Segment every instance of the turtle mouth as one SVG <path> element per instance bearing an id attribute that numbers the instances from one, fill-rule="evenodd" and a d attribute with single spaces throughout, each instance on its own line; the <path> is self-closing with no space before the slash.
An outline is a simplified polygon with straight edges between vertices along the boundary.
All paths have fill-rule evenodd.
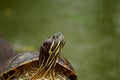
<path id="1" fill-rule="evenodd" d="M 49 56 L 45 65 L 46 69 L 47 68 L 43 76 L 45 76 L 48 72 L 53 70 L 55 68 L 56 62 L 58 58 L 61 51 L 61 49 L 65 44 L 65 40 L 63 35 L 60 31 L 59 33 L 55 34 L 51 37 L 52 42 L 49 49 L 48 54 L 49 52 Z"/>
<path id="2" fill-rule="evenodd" d="M 64 35 L 60 32 L 58 33 L 53 35 L 51 39 L 52 39 L 52 43 L 50 47 L 50 51 L 53 52 L 57 50 L 58 48 L 62 48 L 65 44 L 65 42 Z"/>
<path id="3" fill-rule="evenodd" d="M 57 58 L 59 55 L 63 46 L 65 45 L 65 40 L 63 35 L 60 31 L 59 33 L 55 34 L 51 37 L 52 42 L 49 49 L 48 54 L 49 52 L 49 56 L 46 64 L 49 66 L 52 66 L 49 64 L 54 64 L 55 66 L 55 63 L 57 59 Z"/>

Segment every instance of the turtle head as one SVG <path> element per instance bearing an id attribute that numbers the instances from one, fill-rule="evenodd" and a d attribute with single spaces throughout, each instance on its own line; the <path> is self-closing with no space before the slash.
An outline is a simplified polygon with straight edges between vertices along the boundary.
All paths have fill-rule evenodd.
<path id="1" fill-rule="evenodd" d="M 46 65 L 44 64 L 48 65 L 46 64 L 53 64 L 51 63 L 55 61 L 55 63 L 57 59 L 61 51 L 61 50 L 65 43 L 65 40 L 63 35 L 60 31 L 59 33 L 55 34 L 50 38 L 46 39 L 41 46 L 39 58 L 40 66 L 41 64 Z"/>
<path id="2" fill-rule="evenodd" d="M 49 72 L 49 71 L 51 72 L 50 73 L 52 72 L 50 70 L 52 70 L 54 69 L 55 65 L 61 51 L 61 50 L 65 43 L 65 40 L 63 35 L 60 31 L 59 33 L 55 34 L 51 37 L 45 40 L 42 44 L 40 49 L 39 62 L 39 68 L 35 75 L 32 76 L 30 80 L 36 80 L 39 75 L 40 75 L 41 78 L 45 77 Z"/>

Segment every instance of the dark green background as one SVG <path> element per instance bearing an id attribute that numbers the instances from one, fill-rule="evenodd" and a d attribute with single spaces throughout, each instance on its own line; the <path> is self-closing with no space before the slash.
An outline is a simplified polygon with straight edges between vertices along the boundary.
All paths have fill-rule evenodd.
<path id="1" fill-rule="evenodd" d="M 44 40 L 50 36 L 57 32 L 62 32 L 65 36 L 66 40 L 66 44 L 62 52 L 62 56 L 63 55 L 70 61 L 73 66 L 74 67 L 79 79 L 82 80 L 120 80 L 120 53 L 119 55 L 120 49 L 120 22 L 119 24 L 120 18 L 120 1 L 118 0 L 0 0 L 0 37 L 4 38 L 6 41 L 10 43 L 15 50 L 17 50 L 25 46 L 32 46 L 36 48 L 36 50 L 39 50 L 39 47 L 43 40 Z"/>

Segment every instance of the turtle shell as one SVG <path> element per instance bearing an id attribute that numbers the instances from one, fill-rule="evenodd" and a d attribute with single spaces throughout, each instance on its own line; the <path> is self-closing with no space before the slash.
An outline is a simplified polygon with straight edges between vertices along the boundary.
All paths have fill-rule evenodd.
<path id="1" fill-rule="evenodd" d="M 0 80 L 17 80 L 15 79 L 20 80 L 29 80 L 30 75 L 31 76 L 38 70 L 39 66 L 39 54 L 41 53 L 37 52 L 33 52 L 27 51 L 26 52 L 22 52 L 17 55 L 12 59 L 8 65 L 8 67 L 6 71 L 7 72 L 2 73 L 0 76 Z M 62 73 L 62 75 L 65 79 L 66 80 L 77 80 L 77 78 L 74 71 L 72 66 L 71 65 L 64 57 L 60 56 L 59 55 L 57 62 L 56 60 L 55 72 L 61 75 Z M 58 77 L 62 79 L 59 80 L 61 80 L 63 79 L 60 77 Z M 25 75 L 20 75 L 23 74 Z M 20 77 L 21 76 L 23 77 Z"/>
<path id="2" fill-rule="evenodd" d="M 77 80 L 77 78 L 73 69 L 71 65 L 65 58 L 60 55 L 62 47 L 65 45 L 65 40 L 63 35 L 60 31 L 59 33 L 55 34 L 50 38 L 46 39 L 41 45 L 40 50 L 40 52 L 30 52 L 30 51 L 19 53 L 12 59 L 8 65 L 8 67 L 6 71 L 1 74 L 0 75 L 0 80 L 47 80 Z"/>

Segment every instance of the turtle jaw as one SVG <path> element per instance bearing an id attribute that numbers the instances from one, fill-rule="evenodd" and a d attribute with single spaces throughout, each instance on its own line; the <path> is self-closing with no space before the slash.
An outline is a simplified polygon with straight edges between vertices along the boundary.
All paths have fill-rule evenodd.
<path id="1" fill-rule="evenodd" d="M 48 51 L 49 55 L 49 56 L 46 62 L 46 66 L 48 67 L 52 67 L 53 68 L 55 66 L 56 62 L 57 59 L 61 51 L 61 50 L 65 43 L 65 40 L 63 35 L 60 31 L 59 33 L 55 34 L 50 38 L 52 41 L 51 45 L 50 46 Z"/>
<path id="2" fill-rule="evenodd" d="M 49 55 L 54 55 L 60 52 L 61 48 L 64 46 L 65 42 L 65 40 L 63 35 L 60 31 L 59 33 L 53 35 L 52 38 L 50 38 L 52 42 L 50 46 L 48 51 Z"/>
<path id="3" fill-rule="evenodd" d="M 61 50 L 65 43 L 65 40 L 63 35 L 60 31 L 59 33 L 53 35 L 52 38 L 49 38 L 53 41 L 52 42 L 49 49 L 48 54 L 49 52 L 49 56 L 46 62 L 45 67 L 47 68 L 45 72 L 42 76 L 43 77 L 44 77 L 50 72 L 54 72 L 54 70 L 56 63 L 57 60 L 61 51 Z M 53 73 L 52 73 L 48 75 L 53 75 Z M 53 78 L 53 77 L 52 76 L 52 78 Z M 51 78 L 51 80 L 52 80 L 52 79 Z"/>
<path id="4" fill-rule="evenodd" d="M 55 34 L 50 38 L 49 38 L 43 42 L 42 46 L 41 44 L 39 59 L 39 63 L 40 67 L 47 65 L 49 62 L 49 65 L 52 61 L 53 58 L 53 61 L 56 57 L 57 58 L 60 53 L 61 49 L 64 45 L 65 44 L 65 40 L 63 35 L 60 31 L 59 33 Z"/>

